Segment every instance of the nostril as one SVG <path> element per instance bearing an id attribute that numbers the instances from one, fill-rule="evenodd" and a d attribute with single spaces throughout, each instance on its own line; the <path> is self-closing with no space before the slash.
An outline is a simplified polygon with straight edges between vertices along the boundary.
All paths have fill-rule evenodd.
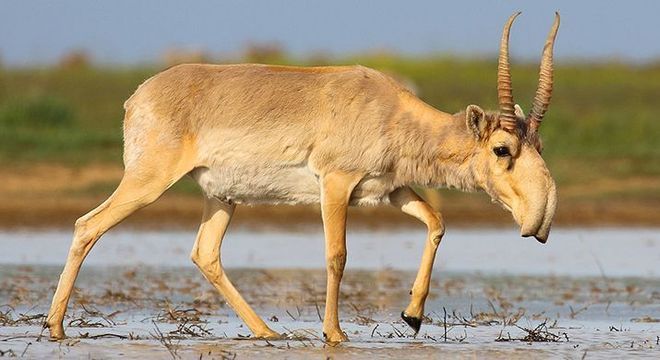
<path id="1" fill-rule="evenodd" d="M 543 236 L 536 235 L 534 236 L 537 241 L 543 244 L 545 244 L 547 241 L 547 236 L 543 237 L 545 236 Z"/>
<path id="2" fill-rule="evenodd" d="M 521 231 L 520 233 L 522 237 L 526 237 L 537 236 L 540 228 L 541 224 L 536 221 L 533 223 L 526 222 L 528 223 L 523 222 L 521 227 Z"/>
<path id="3" fill-rule="evenodd" d="M 523 231 L 522 233 L 521 231 L 521 236 L 525 238 L 533 236 L 535 236 L 535 233 L 528 231 Z"/>

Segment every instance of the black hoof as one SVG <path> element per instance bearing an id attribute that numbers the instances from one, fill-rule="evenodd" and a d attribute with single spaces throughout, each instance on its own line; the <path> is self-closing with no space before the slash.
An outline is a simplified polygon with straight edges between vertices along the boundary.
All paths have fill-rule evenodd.
<path id="1" fill-rule="evenodd" d="M 414 330 L 415 334 L 415 335 L 419 332 L 421 325 L 422 321 L 421 318 L 411 317 L 406 315 L 404 311 L 401 314 L 401 318 Z"/>

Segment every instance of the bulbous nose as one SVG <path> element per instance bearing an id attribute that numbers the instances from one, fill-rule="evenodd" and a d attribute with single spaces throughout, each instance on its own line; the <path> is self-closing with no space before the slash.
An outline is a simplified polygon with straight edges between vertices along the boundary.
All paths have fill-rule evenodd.
<path id="1" fill-rule="evenodd" d="M 549 178 L 550 184 L 548 194 L 548 198 L 543 221 L 541 226 L 535 236 L 538 241 L 544 243 L 547 241 L 555 213 L 557 204 L 557 194 L 555 182 L 552 178 Z"/>
<path id="2" fill-rule="evenodd" d="M 530 219 L 530 221 L 523 222 L 521 226 L 521 236 L 526 237 L 532 236 L 539 242 L 545 244 L 549 236 L 550 230 L 555 213 L 557 200 L 556 187 L 554 181 L 551 177 L 548 177 L 548 186 L 544 204 L 540 217 L 534 217 L 537 219 Z"/>

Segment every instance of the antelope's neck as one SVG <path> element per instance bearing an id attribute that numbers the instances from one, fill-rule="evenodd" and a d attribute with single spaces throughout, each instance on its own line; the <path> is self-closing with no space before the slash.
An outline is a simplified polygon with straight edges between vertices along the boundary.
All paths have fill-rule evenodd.
<path id="1" fill-rule="evenodd" d="M 393 153 L 397 154 L 395 161 L 395 176 L 397 184 L 406 185 L 415 185 L 432 188 L 439 188 L 443 187 L 456 188 L 467 191 L 474 191 L 477 187 L 471 160 L 471 155 L 476 145 L 475 139 L 469 134 L 465 125 L 464 116 L 447 114 L 437 110 L 416 98 L 404 100 L 401 113 L 394 117 L 390 125 Z"/>

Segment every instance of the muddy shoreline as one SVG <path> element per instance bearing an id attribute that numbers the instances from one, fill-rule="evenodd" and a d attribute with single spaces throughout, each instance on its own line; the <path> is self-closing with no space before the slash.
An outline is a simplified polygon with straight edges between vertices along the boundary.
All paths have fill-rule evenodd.
<path id="1" fill-rule="evenodd" d="M 78 167 L 53 164 L 34 164 L 30 166 L 8 167 L 0 170 L 0 228 L 71 228 L 75 220 L 103 202 L 112 192 L 120 180 L 123 173 L 121 166 L 102 164 L 92 164 Z M 642 177 L 623 179 L 602 179 L 594 182 L 559 185 L 559 203 L 554 225 L 561 227 L 586 226 L 660 226 L 660 217 L 657 210 L 660 206 L 660 177 Z M 126 222 L 127 226 L 141 228 L 197 228 L 201 217 L 202 201 L 197 185 L 185 177 L 154 203 L 132 215 Z M 516 228 L 511 215 L 489 199 L 485 194 L 472 194 L 443 190 L 426 194 L 432 205 L 441 211 L 448 227 L 493 227 Z M 238 206 L 231 226 L 259 229 L 293 230 L 321 226 L 319 206 Z M 387 229 L 404 227 L 423 228 L 422 224 L 387 205 L 376 207 L 350 208 L 349 226 L 368 229 L 379 228 Z"/>
<path id="2" fill-rule="evenodd" d="M 50 198 L 32 199 L 5 199 L 0 205 L 0 228 L 72 228 L 75 220 L 102 202 L 105 197 L 76 197 L 70 198 L 54 196 Z M 618 226 L 635 227 L 643 226 L 660 227 L 660 217 L 657 211 L 660 206 L 653 201 L 645 203 L 626 201 L 608 201 L 607 203 L 593 202 L 561 203 L 554 224 L 560 227 L 614 227 Z M 238 206 L 231 226 L 260 230 L 296 230 L 319 227 L 321 223 L 319 206 Z M 197 227 L 200 221 L 202 202 L 200 197 L 175 194 L 166 194 L 155 203 L 137 212 L 124 222 L 124 226 L 148 229 L 159 228 L 172 229 Z M 444 203 L 441 210 L 447 227 L 467 228 L 491 227 L 516 228 L 512 218 L 504 209 L 481 198 L 467 198 Z M 385 205 L 378 207 L 351 208 L 349 214 L 349 226 L 362 229 L 423 228 L 424 225 L 391 207 Z"/>

